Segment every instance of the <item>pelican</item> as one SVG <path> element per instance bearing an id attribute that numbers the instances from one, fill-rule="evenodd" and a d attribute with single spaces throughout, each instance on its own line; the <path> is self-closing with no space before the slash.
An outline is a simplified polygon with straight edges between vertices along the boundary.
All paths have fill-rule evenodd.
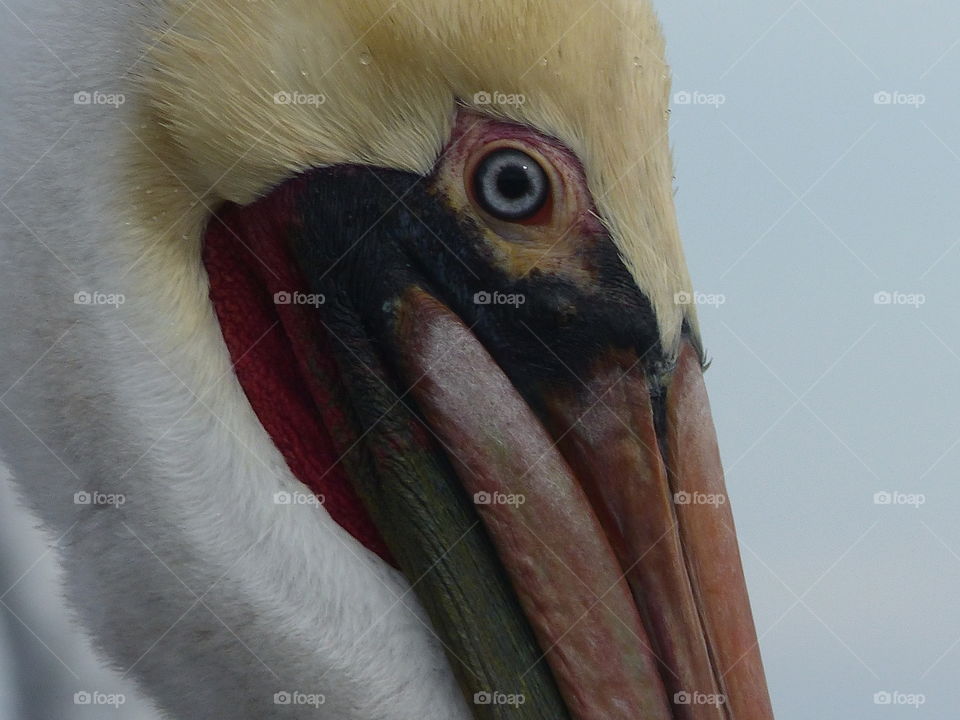
<path id="1" fill-rule="evenodd" d="M 12 2 L 2 44 L 12 76 L 5 79 L 2 276 L 2 451 L 24 497 L 61 547 L 68 601 L 107 661 L 139 684 L 171 718 L 466 719 L 470 718 L 764 720 L 772 715 L 702 376 L 705 358 L 675 217 L 667 116 L 670 79 L 659 25 L 647 0 L 451 3 L 441 0 L 91 0 L 83 4 Z"/>

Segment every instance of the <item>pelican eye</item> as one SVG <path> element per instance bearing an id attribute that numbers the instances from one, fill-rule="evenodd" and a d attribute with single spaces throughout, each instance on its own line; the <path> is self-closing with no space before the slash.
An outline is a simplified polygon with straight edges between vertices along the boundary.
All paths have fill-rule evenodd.
<path id="1" fill-rule="evenodd" d="M 543 208 L 549 197 L 549 181 L 546 173 L 539 163 L 526 153 L 512 148 L 501 148 L 491 152 L 479 163 L 474 174 L 473 185 L 476 200 L 487 213 L 501 220 L 515 222 L 531 218 Z"/>

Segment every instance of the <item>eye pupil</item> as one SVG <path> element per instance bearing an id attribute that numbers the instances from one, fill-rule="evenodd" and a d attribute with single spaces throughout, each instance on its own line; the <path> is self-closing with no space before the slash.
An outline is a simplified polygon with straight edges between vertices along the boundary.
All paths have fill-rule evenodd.
<path id="1" fill-rule="evenodd" d="M 529 177 L 527 168 L 519 165 L 508 165 L 502 169 L 497 177 L 497 189 L 503 196 L 511 200 L 516 200 L 528 194 L 531 188 L 531 182 Z"/>
<path id="2" fill-rule="evenodd" d="M 484 210 L 498 219 L 509 221 L 520 221 L 531 217 L 544 207 L 549 196 L 549 179 L 540 164 L 529 155 L 515 148 L 503 148 L 492 151 L 480 162 L 474 176 L 474 193 L 477 201 Z"/>

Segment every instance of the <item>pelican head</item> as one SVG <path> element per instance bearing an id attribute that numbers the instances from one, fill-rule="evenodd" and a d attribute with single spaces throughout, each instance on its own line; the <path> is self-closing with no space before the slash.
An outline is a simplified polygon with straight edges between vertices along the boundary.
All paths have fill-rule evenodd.
<path id="1" fill-rule="evenodd" d="M 647 0 L 451 3 L 444 0 L 222 0 L 149 2 L 98 0 L 79 9 L 59 0 L 56 14 L 16 3 L 24 21 L 59 39 L 52 49 L 5 30 L 24 73 L 44 79 L 45 96 L 16 81 L 3 145 L 48 153 L 8 190 L 2 261 L 5 338 L 0 439 L 24 495 L 61 544 L 70 600 L 107 659 L 141 684 L 173 718 L 311 717 L 350 720 L 470 718 L 764 720 L 772 717 L 703 380 L 704 354 L 675 218 L 668 133 L 669 73 L 659 26 Z"/>

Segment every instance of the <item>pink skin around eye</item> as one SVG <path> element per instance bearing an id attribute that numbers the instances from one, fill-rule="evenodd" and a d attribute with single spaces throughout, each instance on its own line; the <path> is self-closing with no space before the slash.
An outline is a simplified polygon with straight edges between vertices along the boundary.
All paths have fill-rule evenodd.
<path id="1" fill-rule="evenodd" d="M 580 232 L 592 234 L 603 232 L 603 227 L 588 188 L 583 165 L 574 153 L 560 141 L 525 125 L 501 120 L 461 107 L 457 113 L 450 140 L 439 160 L 436 173 L 462 177 L 475 163 L 475 155 L 485 147 L 494 143 L 512 145 L 535 152 L 551 166 L 547 169 L 562 186 L 555 212 L 562 215 L 556 222 L 566 227 L 575 222 Z"/>

